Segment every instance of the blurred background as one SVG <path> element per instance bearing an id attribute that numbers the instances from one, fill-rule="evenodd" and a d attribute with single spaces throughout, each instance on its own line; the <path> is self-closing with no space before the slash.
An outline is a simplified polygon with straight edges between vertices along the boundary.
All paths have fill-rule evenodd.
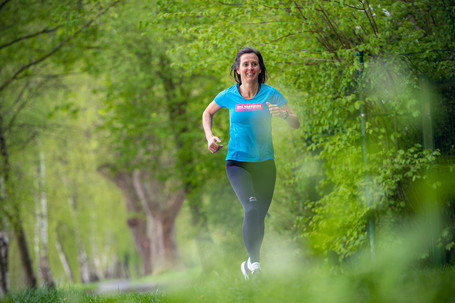
<path id="1" fill-rule="evenodd" d="M 267 220 L 263 256 L 269 261 L 284 253 L 293 260 L 314 260 L 332 266 L 356 261 L 364 251 L 373 256 L 383 249 L 404 252 L 406 263 L 429 268 L 451 268 L 455 260 L 455 170 L 455 6 L 449 1 L 438 0 L 392 1 L 238 1 L 54 0 L 1 0 L 0 7 L 0 280 L 2 293 L 29 287 L 67 285 L 114 279 L 127 279 L 186 269 L 218 270 L 220 259 L 236 268 L 246 257 L 241 237 L 242 209 L 229 184 L 224 169 L 225 148 L 215 155 L 208 153 L 200 119 L 205 108 L 219 92 L 235 83 L 228 75 L 238 49 L 247 45 L 261 50 L 269 75 L 268 82 L 283 94 L 302 122 L 300 129 L 291 131 L 283 121 L 274 119 L 273 132 L 278 176 L 274 199 Z M 228 112 L 223 110 L 214 117 L 214 133 L 227 145 L 229 138 Z"/>

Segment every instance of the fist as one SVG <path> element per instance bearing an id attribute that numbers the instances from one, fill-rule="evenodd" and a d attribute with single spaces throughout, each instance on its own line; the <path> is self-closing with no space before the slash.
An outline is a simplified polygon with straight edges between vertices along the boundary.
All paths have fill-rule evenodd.
<path id="1" fill-rule="evenodd" d="M 224 146 L 222 145 L 217 143 L 221 143 L 221 141 L 218 137 L 214 136 L 208 140 L 208 148 L 211 153 L 215 153 L 220 149 Z"/>
<path id="2" fill-rule="evenodd" d="M 283 112 L 278 106 L 278 105 L 267 102 L 266 104 L 268 105 L 270 114 L 273 116 L 278 117 L 282 117 L 283 113 Z"/>

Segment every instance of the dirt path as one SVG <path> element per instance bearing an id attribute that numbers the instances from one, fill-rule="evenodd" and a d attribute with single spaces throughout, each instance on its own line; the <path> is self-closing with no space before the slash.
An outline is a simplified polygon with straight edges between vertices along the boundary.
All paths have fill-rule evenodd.
<path id="1" fill-rule="evenodd" d="M 129 291 L 138 292 L 151 292 L 160 289 L 164 286 L 159 284 L 143 283 L 132 283 L 132 281 L 127 279 L 122 279 L 120 280 L 111 280 L 100 282 L 98 285 L 98 289 L 94 290 L 94 293 L 99 294 L 103 293 L 118 292 L 131 292 Z"/>

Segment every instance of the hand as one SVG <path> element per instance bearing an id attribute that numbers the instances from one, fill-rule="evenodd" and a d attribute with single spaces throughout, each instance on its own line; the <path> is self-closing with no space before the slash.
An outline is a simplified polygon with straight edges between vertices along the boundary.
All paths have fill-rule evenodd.
<path id="1" fill-rule="evenodd" d="M 208 141 L 208 148 L 211 153 L 215 153 L 224 146 L 216 143 L 221 143 L 221 141 L 218 137 L 214 136 L 212 136 Z"/>
<path id="2" fill-rule="evenodd" d="M 284 118 L 285 114 L 285 111 L 281 109 L 280 108 L 278 105 L 269 103 L 270 102 L 266 102 L 267 106 L 268 104 L 270 114 L 275 117 L 279 117 Z"/>

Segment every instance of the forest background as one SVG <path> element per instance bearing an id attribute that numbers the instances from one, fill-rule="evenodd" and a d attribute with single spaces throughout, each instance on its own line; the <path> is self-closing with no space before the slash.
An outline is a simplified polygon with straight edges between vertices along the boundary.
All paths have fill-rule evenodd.
<path id="1" fill-rule="evenodd" d="M 408 256 L 413 263 L 428 266 L 452 265 L 454 253 L 454 175 L 455 7 L 450 1 L 411 0 L 407 1 L 202 1 L 149 1 L 141 0 L 65 1 L 2 0 L 0 4 L 0 195 L 0 279 L 2 293 L 29 287 L 142 276 L 174 269 L 201 267 L 213 271 L 218 260 L 244 260 L 241 236 L 242 211 L 224 174 L 225 150 L 214 155 L 209 154 L 201 125 L 201 113 L 219 92 L 234 83 L 228 72 L 238 49 L 246 45 L 258 48 L 265 58 L 270 84 L 280 90 L 303 122 L 299 130 L 289 130 L 282 120 L 274 120 L 274 138 L 278 177 L 274 200 L 267 222 L 267 240 L 297 259 L 319 259 L 331 265 L 349 262 L 365 249 L 372 253 L 387 245 L 399 250 L 414 231 L 419 244 Z M 218 113 L 214 122 L 214 131 L 227 145 L 229 125 L 227 112 Z"/>

